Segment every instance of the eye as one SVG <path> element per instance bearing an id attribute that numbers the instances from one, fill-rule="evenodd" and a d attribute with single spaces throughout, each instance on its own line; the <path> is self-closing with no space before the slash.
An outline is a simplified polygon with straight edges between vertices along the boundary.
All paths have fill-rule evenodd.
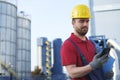
<path id="1" fill-rule="evenodd" d="M 84 23 L 84 20 L 79 20 L 80 23 Z"/>
<path id="2" fill-rule="evenodd" d="M 85 21 L 88 23 L 89 21 L 90 20 Z"/>

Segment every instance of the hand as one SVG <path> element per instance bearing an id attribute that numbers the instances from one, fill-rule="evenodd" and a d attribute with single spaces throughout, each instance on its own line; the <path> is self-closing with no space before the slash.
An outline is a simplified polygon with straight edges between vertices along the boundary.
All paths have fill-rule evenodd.
<path id="1" fill-rule="evenodd" d="M 105 76 L 106 79 L 112 79 L 112 78 L 114 74 L 114 72 L 112 71 L 110 71 L 106 73 Z"/>
<path id="2" fill-rule="evenodd" d="M 98 68 L 101 68 L 104 63 L 107 62 L 108 58 L 108 54 L 106 54 L 102 56 L 101 57 L 100 53 L 99 53 L 95 55 L 92 62 L 90 62 L 90 65 L 92 68 L 94 70 Z"/>
<path id="3" fill-rule="evenodd" d="M 109 54 L 110 48 L 104 48 L 100 54 L 101 56 L 100 57 L 106 54 L 110 55 Z"/>

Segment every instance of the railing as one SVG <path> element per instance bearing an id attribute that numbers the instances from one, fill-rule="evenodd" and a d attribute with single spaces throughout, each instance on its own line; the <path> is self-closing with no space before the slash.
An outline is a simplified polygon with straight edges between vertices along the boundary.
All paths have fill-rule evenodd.
<path id="1" fill-rule="evenodd" d="M 0 65 L 6 70 L 11 74 L 9 75 L 12 75 L 13 76 L 18 80 L 19 80 L 19 78 L 16 74 L 14 70 L 10 67 L 9 66 L 9 65 L 3 63 L 1 59 L 0 60 Z M 10 76 L 10 77 L 11 77 L 12 76 Z"/>

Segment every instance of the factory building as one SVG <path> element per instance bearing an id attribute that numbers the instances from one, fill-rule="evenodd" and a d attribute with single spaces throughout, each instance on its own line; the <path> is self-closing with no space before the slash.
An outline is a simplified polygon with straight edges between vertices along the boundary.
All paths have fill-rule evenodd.
<path id="1" fill-rule="evenodd" d="M 58 80 L 56 79 L 61 80 L 66 80 L 66 77 L 64 73 L 63 74 L 63 70 L 61 60 L 60 52 L 60 48 L 62 44 L 62 39 L 60 38 L 56 38 L 55 40 L 51 41 L 48 40 L 47 37 L 41 37 L 37 39 L 37 45 L 38 53 L 37 57 L 38 61 L 37 60 L 39 68 L 41 69 L 43 73 L 46 77 L 45 78 L 41 76 L 40 80 L 41 79 L 43 78 L 44 80 L 48 79 L 46 80 Z"/>

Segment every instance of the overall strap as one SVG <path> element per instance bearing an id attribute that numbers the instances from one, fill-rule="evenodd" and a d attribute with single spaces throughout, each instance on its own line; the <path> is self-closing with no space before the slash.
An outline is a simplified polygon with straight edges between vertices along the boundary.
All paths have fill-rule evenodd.
<path id="1" fill-rule="evenodd" d="M 76 43 L 69 38 L 67 40 L 71 42 L 75 47 L 76 48 L 78 53 L 80 54 L 80 58 L 83 66 L 87 65 L 88 63 L 85 58 L 79 47 L 76 45 Z M 87 80 L 91 80 L 89 76 L 87 74 L 86 76 Z"/>
<path id="2" fill-rule="evenodd" d="M 77 47 L 76 43 L 69 38 L 67 40 L 71 42 L 75 47 L 77 50 L 77 51 L 80 55 L 80 56 L 82 63 L 84 66 L 88 64 L 88 63 L 85 58 L 85 57 L 78 46 Z"/>
<path id="3" fill-rule="evenodd" d="M 95 70 L 91 72 L 87 75 L 86 76 L 87 80 L 104 80 L 104 79 L 103 75 L 99 75 L 103 73 L 101 71 L 103 70 L 100 69 L 96 69 L 98 70 Z M 87 59 L 86 61 L 85 57 L 78 46 L 77 45 L 76 43 L 69 38 L 67 40 L 71 42 L 75 47 L 80 55 L 81 60 L 83 65 L 84 66 L 88 64 Z"/>

